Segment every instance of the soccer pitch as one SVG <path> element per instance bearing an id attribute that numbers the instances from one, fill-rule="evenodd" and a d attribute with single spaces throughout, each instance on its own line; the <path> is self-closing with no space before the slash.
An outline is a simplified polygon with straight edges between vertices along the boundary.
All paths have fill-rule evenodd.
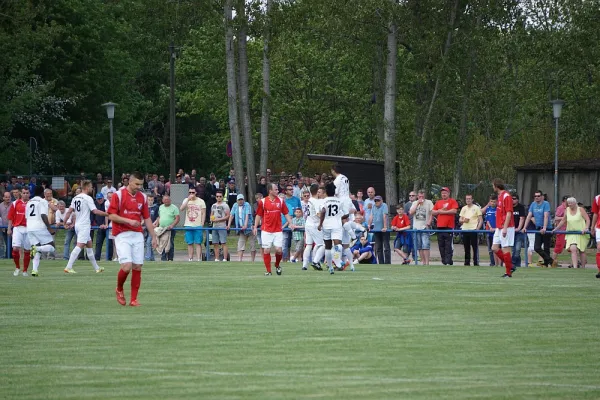
<path id="1" fill-rule="evenodd" d="M 283 276 L 265 277 L 263 263 L 148 263 L 144 268 L 139 298 L 142 307 L 120 307 L 114 297 L 117 263 L 101 262 L 107 272 L 95 275 L 88 261 L 76 262 L 77 275 L 63 274 L 64 261 L 42 261 L 39 278 L 12 277 L 13 263 L 2 259 L 0 287 L 2 312 L 0 330 L 2 373 L 0 379 L 0 399 L 290 399 L 309 398 L 332 399 L 454 399 L 477 398 L 500 399 L 600 399 L 598 334 L 600 326 L 598 299 L 600 280 L 594 277 L 596 270 L 540 269 L 519 269 L 512 279 L 500 279 L 504 269 L 495 267 L 391 266 L 358 266 L 358 272 L 343 272 L 330 276 L 327 272 L 301 271 L 299 264 L 285 264 Z M 124 290 L 129 301 L 129 279 Z"/>

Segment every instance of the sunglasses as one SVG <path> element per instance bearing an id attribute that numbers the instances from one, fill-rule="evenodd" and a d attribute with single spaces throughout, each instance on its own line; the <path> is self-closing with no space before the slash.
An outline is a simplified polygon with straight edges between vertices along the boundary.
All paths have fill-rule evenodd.
<path id="1" fill-rule="evenodd" d="M 538 198 L 542 197 L 542 195 L 536 195 L 533 197 Z"/>
<path id="2" fill-rule="evenodd" d="M 197 192 L 194 191 L 190 191 L 187 193 L 191 194 L 195 194 Z"/>

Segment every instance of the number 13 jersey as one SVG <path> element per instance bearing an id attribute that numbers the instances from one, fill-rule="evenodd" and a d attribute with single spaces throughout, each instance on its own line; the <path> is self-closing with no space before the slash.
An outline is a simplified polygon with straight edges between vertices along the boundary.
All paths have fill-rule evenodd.
<path id="1" fill-rule="evenodd" d="M 328 197 L 324 199 L 321 208 L 322 212 L 324 212 L 325 216 L 323 224 L 323 229 L 337 229 L 342 227 L 342 223 L 341 218 L 344 215 L 349 213 L 343 209 L 345 208 L 339 198 L 333 197 Z"/>
<path id="2" fill-rule="evenodd" d="M 91 225 L 91 221 L 90 216 L 91 211 L 97 209 L 91 197 L 86 194 L 82 193 L 74 197 L 69 208 L 72 209 L 76 216 L 76 226 L 84 226 Z"/>

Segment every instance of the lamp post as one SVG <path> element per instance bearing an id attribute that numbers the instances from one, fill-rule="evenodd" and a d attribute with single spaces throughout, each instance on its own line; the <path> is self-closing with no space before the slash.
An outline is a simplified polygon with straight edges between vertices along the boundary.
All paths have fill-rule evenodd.
<path id="1" fill-rule="evenodd" d="M 110 140 L 111 162 L 111 176 L 112 182 L 115 182 L 114 177 L 115 177 L 114 164 L 114 151 L 113 128 L 113 123 L 115 107 L 117 104 L 112 102 L 108 102 L 101 105 L 106 108 L 107 116 L 109 120 L 110 132 Z"/>
<path id="2" fill-rule="evenodd" d="M 561 114 L 562 108 L 565 101 L 558 99 L 550 101 L 553 107 L 553 115 L 555 122 L 555 159 L 554 182 L 554 207 L 558 207 L 558 125 Z"/>

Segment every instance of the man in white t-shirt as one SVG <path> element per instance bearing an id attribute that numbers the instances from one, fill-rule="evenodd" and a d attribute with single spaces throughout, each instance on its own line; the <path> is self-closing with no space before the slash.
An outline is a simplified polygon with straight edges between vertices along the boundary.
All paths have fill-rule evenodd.
<path id="1" fill-rule="evenodd" d="M 83 180 L 81 186 L 82 193 L 74 197 L 64 219 L 68 221 L 72 212 L 76 217 L 75 225 L 76 241 L 76 245 L 71 253 L 67 265 L 64 270 L 65 273 L 73 274 L 77 272 L 72 268 L 75 261 L 78 257 L 82 249 L 86 246 L 86 253 L 94 268 L 97 273 L 103 272 L 104 268 L 98 265 L 94 255 L 90 231 L 91 231 L 91 222 L 90 213 L 106 217 L 108 214 L 97 209 L 93 200 L 89 195 L 92 190 L 92 183 L 88 180 Z"/>
<path id="2" fill-rule="evenodd" d="M 36 186 L 34 196 L 27 204 L 26 212 L 28 241 L 31 245 L 31 255 L 33 258 L 33 269 L 32 276 L 37 277 L 42 252 L 47 253 L 55 251 L 53 235 L 54 231 L 50 228 L 50 224 L 48 216 L 49 210 L 49 206 L 48 201 L 43 198 L 44 190 L 43 186 Z"/>
<path id="3" fill-rule="evenodd" d="M 309 206 L 305 224 L 305 249 L 303 255 L 303 270 L 308 270 L 308 263 L 312 256 L 312 267 L 316 270 L 322 271 L 322 267 L 320 263 L 325 251 L 323 238 L 323 234 L 318 228 L 320 221 L 320 213 L 322 202 L 324 200 L 319 199 L 318 196 L 319 185 L 315 183 L 310 186 L 310 191 L 311 197 L 308 201 Z"/>
<path id="4" fill-rule="evenodd" d="M 341 201 L 345 208 L 349 211 L 353 208 L 352 201 L 350 197 L 350 191 L 349 180 L 345 175 L 341 173 L 341 166 L 338 164 L 334 164 L 331 168 L 331 172 L 334 177 L 335 195 Z M 352 217 L 347 220 L 343 223 L 344 237 L 349 237 L 350 239 L 347 244 L 352 245 L 355 243 L 356 239 L 355 224 L 353 223 L 354 219 L 353 217 L 354 213 L 352 212 Z M 352 256 L 349 260 L 352 261 Z"/>

